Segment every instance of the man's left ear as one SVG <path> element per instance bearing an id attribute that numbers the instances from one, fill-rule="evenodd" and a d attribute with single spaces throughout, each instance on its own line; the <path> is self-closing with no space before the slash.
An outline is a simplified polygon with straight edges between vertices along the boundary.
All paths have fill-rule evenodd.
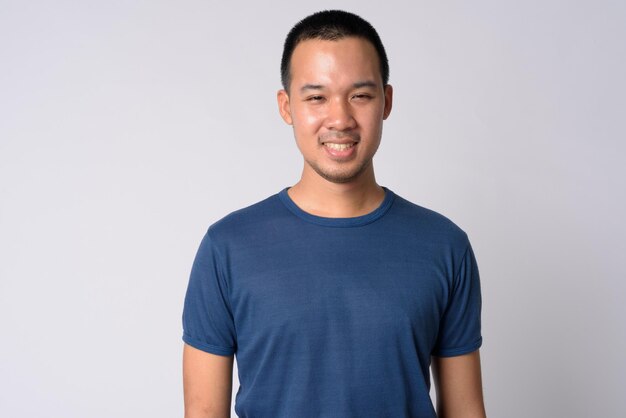
<path id="1" fill-rule="evenodd" d="M 383 118 L 385 121 L 389 115 L 391 111 L 392 107 L 393 97 L 393 90 L 392 86 L 388 84 L 388 85 L 384 86 L 384 99 L 385 97 L 384 108 Z"/>
<path id="2" fill-rule="evenodd" d="M 287 124 L 292 125 L 293 121 L 291 116 L 291 112 L 289 98 L 288 93 L 283 88 L 277 92 L 277 99 L 279 111 L 280 115 Z"/>

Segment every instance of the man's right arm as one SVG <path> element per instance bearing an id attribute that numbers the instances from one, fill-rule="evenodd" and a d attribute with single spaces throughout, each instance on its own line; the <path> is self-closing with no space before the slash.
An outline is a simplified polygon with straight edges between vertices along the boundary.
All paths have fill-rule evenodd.
<path id="1" fill-rule="evenodd" d="M 185 418 L 230 418 L 231 406 L 233 364 L 234 355 L 227 356 L 211 354 L 195 348 L 184 343 L 183 358 L 183 382 L 184 390 Z"/>

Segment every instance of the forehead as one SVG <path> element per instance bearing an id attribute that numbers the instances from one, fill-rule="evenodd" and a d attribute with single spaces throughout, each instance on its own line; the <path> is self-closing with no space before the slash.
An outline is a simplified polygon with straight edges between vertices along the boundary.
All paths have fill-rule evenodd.
<path id="1" fill-rule="evenodd" d="M 295 87 L 302 84 L 313 83 L 325 85 L 346 83 L 352 84 L 356 81 L 370 80 L 382 84 L 382 77 L 380 73 L 379 58 L 373 45 L 365 39 L 357 37 L 347 37 L 337 40 L 331 40 L 311 39 L 299 42 L 294 50 L 291 60 L 290 69 L 292 84 Z"/>

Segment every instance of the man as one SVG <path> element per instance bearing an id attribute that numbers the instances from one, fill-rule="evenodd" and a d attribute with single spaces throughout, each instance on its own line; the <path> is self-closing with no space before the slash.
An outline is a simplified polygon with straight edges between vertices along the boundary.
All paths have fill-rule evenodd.
<path id="1" fill-rule="evenodd" d="M 283 89 L 278 92 L 278 108 L 283 119 L 293 127 L 296 142 L 305 160 L 300 182 L 256 204 L 237 211 L 211 225 L 200 246 L 192 270 L 183 315 L 185 417 L 230 417 L 233 357 L 236 353 L 240 384 L 234 409 L 239 417 L 266 418 L 362 417 L 419 418 L 425 417 L 468 418 L 484 417 L 479 356 L 481 295 L 477 265 L 467 235 L 447 218 L 410 202 L 376 183 L 372 161 L 381 140 L 383 122 L 391 112 L 393 91 L 388 82 L 388 64 L 385 50 L 374 28 L 358 16 L 340 11 L 325 11 L 309 16 L 297 24 L 287 36 L 281 65 Z M 429 397 L 431 360 L 437 389 L 437 415 Z"/>

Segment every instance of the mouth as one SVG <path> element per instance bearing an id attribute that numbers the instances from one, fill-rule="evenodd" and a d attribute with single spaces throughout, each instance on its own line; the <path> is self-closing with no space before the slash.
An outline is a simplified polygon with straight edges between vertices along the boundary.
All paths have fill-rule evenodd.
<path id="1" fill-rule="evenodd" d="M 327 132 L 320 137 L 320 141 L 323 146 L 327 156 L 336 161 L 346 161 L 352 159 L 356 154 L 356 147 L 360 141 L 360 135 L 356 132 Z"/>
<path id="2" fill-rule="evenodd" d="M 346 150 L 353 147 L 356 143 L 357 142 L 340 143 L 326 142 L 321 143 L 326 147 L 333 150 L 341 151 Z"/>
<path id="3" fill-rule="evenodd" d="M 351 142 L 322 142 L 326 155 L 332 159 L 338 162 L 346 161 L 350 160 L 355 157 L 357 148 L 358 142 Z"/>

